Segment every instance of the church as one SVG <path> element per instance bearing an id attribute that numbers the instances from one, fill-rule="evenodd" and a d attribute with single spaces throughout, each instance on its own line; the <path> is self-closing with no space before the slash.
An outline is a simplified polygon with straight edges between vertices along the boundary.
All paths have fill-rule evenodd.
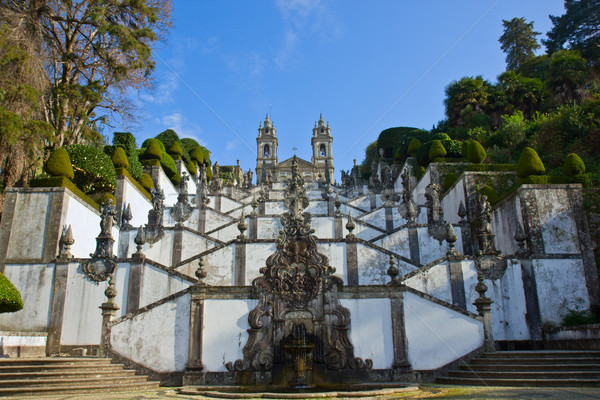
<path id="1" fill-rule="evenodd" d="M 278 141 L 276 128 L 267 113 L 264 123 L 260 123 L 258 130 L 257 145 L 257 163 L 256 167 L 257 185 L 266 182 L 282 182 L 291 177 L 292 157 L 279 163 L 277 154 Z M 310 162 L 296 157 L 300 174 L 306 182 L 312 182 L 323 181 L 332 182 L 334 172 L 331 129 L 328 122 L 326 124 L 321 113 L 319 122 L 315 122 L 311 139 L 311 145 L 314 152 Z"/>

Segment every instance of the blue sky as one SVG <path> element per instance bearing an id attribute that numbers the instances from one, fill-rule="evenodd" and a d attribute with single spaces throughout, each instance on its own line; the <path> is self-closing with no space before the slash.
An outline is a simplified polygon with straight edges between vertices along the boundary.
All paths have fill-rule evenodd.
<path id="1" fill-rule="evenodd" d="M 174 129 L 182 137 L 193 137 L 212 151 L 212 161 L 218 160 L 221 165 L 234 164 L 239 158 L 244 169 L 255 168 L 257 127 L 270 109 L 278 133 L 280 162 L 293 155 L 293 146 L 298 148 L 297 155 L 310 161 L 310 140 L 313 127 L 321 112 L 332 128 L 334 162 L 338 181 L 340 169 L 350 169 L 354 157 L 360 162 L 364 157 L 364 149 L 384 129 L 395 126 L 410 126 L 429 129 L 444 117 L 444 88 L 452 81 L 462 77 L 480 75 L 493 82 L 506 67 L 498 39 L 502 33 L 502 19 L 526 17 L 544 37 L 551 25 L 547 15 L 560 15 L 564 12 L 562 0 L 399 0 L 392 1 L 324 0 L 174 0 L 174 25 L 167 42 L 155 52 L 157 85 L 154 91 L 137 95 L 141 117 L 138 126 L 131 129 L 140 143 L 168 128 Z"/>

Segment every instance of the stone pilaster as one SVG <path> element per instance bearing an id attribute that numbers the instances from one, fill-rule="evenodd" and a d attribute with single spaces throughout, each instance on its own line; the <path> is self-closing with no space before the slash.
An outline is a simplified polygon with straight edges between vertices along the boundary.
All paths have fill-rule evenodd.
<path id="1" fill-rule="evenodd" d="M 252 213 L 249 217 L 249 221 L 248 226 L 249 230 L 248 231 L 248 235 L 249 239 L 258 239 L 258 219 L 256 213 Z"/>
<path id="2" fill-rule="evenodd" d="M 334 217 L 334 238 L 338 239 L 342 239 L 344 237 L 343 234 L 343 219 L 341 215 Z"/>
<path id="3" fill-rule="evenodd" d="M 465 294 L 463 273 L 461 260 L 453 256 L 448 256 L 449 271 L 452 300 L 453 305 L 457 306 L 465 310 L 467 309 L 466 304 L 466 298 Z"/>
<path id="4" fill-rule="evenodd" d="M 523 285 L 525 299 L 525 303 L 527 311 L 526 316 L 526 320 L 530 335 L 530 340 L 535 341 L 533 342 L 542 340 L 542 335 L 541 316 L 535 274 L 531 259 L 520 259 Z"/>
<path id="5" fill-rule="evenodd" d="M 355 286 L 359 285 L 358 268 L 357 245 L 357 241 L 346 241 L 346 251 L 347 273 L 347 281 L 349 286 Z"/>
<path id="6" fill-rule="evenodd" d="M 205 207 L 200 207 L 199 210 L 198 229 L 199 233 L 206 233 L 206 217 L 207 211 Z"/>
<path id="7" fill-rule="evenodd" d="M 376 208 L 377 207 L 376 194 L 373 192 L 369 192 L 370 208 L 372 210 Z"/>
<path id="8" fill-rule="evenodd" d="M 411 262 L 416 265 L 420 265 L 420 251 L 418 235 L 418 227 L 409 227 L 408 229 L 409 251 Z"/>
<path id="9" fill-rule="evenodd" d="M 174 229 L 173 243 L 172 250 L 172 256 L 171 265 L 174 266 L 182 260 L 182 253 L 183 231 L 184 231 L 183 227 L 177 227 L 177 225 Z"/>
<path id="10" fill-rule="evenodd" d="M 214 210 L 218 212 L 221 212 L 221 207 L 222 201 L 221 194 L 218 193 L 214 195 Z"/>
<path id="11" fill-rule="evenodd" d="M 521 191 L 520 198 L 522 218 L 524 231 L 528 238 L 528 248 L 532 254 L 542 254 L 545 252 L 545 248 L 543 240 L 541 224 L 535 192 L 531 190 L 523 189 L 522 186 Z"/>
<path id="12" fill-rule="evenodd" d="M 50 204 L 47 222 L 45 242 L 44 243 L 43 262 L 48 263 L 55 259 L 59 251 L 59 247 L 58 243 L 63 229 L 62 222 L 63 218 L 62 218 L 66 211 L 67 202 L 65 201 L 66 193 L 64 189 L 60 191 L 53 191 Z"/>
<path id="13" fill-rule="evenodd" d="M 52 295 L 50 315 L 48 327 L 46 350 L 46 355 L 50 356 L 61 352 L 61 339 L 64 316 L 66 293 L 69 269 L 69 262 L 56 262 L 54 270 L 53 291 Z"/>
<path id="14" fill-rule="evenodd" d="M 139 304 L 143 279 L 143 273 L 145 268 L 143 261 L 137 261 L 133 260 L 130 265 L 128 283 L 127 294 L 126 313 L 130 313 L 134 312 L 139 308 Z"/>
<path id="15" fill-rule="evenodd" d="M 408 349 L 405 329 L 403 292 L 399 291 L 390 299 L 391 309 L 392 337 L 393 343 L 394 358 L 392 367 L 395 375 L 401 375 L 406 372 L 411 368 L 407 358 L 408 354 L 407 348 Z"/>
<path id="16" fill-rule="evenodd" d="M 8 254 L 8 248 L 10 240 L 18 195 L 18 192 L 7 189 L 2 212 L 2 217 L 0 225 L 0 272 L 4 273 L 6 259 Z"/>
<path id="17" fill-rule="evenodd" d="M 246 264 L 246 243 L 243 241 L 235 243 L 234 269 L 234 285 L 239 286 L 245 286 Z"/>
<path id="18" fill-rule="evenodd" d="M 393 211 L 392 206 L 386 204 L 385 208 L 384 206 L 385 212 L 386 228 L 386 232 L 388 232 L 389 233 L 393 231 L 394 227 L 393 215 Z"/>
<path id="19" fill-rule="evenodd" d="M 265 201 L 259 201 L 258 206 L 258 215 L 260 216 L 264 216 L 265 214 Z"/>
<path id="20" fill-rule="evenodd" d="M 203 315 L 205 296 L 203 292 L 192 295 L 190 311 L 190 324 L 189 351 L 188 360 L 183 378 L 183 385 L 196 385 L 205 383 L 204 367 L 202 361 L 203 331 Z"/>

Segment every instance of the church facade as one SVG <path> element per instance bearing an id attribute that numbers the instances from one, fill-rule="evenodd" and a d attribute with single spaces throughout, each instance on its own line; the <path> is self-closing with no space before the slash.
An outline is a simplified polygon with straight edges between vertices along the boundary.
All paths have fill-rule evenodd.
<path id="1" fill-rule="evenodd" d="M 268 114 L 265 121 L 260 123 L 258 130 L 257 145 L 257 163 L 256 167 L 257 185 L 266 182 L 282 182 L 291 177 L 292 162 L 293 157 L 286 159 L 280 163 L 278 157 L 278 141 L 276 129 Z M 333 162 L 331 129 L 328 122 L 326 124 L 321 113 L 319 121 L 315 122 L 311 139 L 313 154 L 310 161 L 297 158 L 299 172 L 306 182 L 333 181 L 334 167 Z"/>

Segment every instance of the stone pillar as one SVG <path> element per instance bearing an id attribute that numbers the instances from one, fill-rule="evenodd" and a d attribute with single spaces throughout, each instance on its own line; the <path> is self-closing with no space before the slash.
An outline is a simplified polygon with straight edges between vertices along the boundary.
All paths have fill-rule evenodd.
<path id="1" fill-rule="evenodd" d="M 370 206 L 371 211 L 377 207 L 376 195 L 373 191 L 369 192 Z"/>
<path id="2" fill-rule="evenodd" d="M 48 215 L 45 242 L 44 241 L 43 263 L 49 263 L 53 261 L 58 253 L 58 243 L 63 229 L 62 222 L 63 216 L 66 212 L 67 203 L 65 200 L 66 193 L 64 188 L 59 188 L 58 192 L 53 190 Z"/>
<path id="3" fill-rule="evenodd" d="M 392 368 L 393 367 L 394 381 L 401 377 L 405 378 L 404 374 L 406 374 L 411 367 L 407 357 L 407 352 L 408 348 L 405 327 L 403 302 L 404 292 L 401 286 L 396 286 L 391 298 L 390 297 L 391 309 L 392 334 L 394 357 Z"/>
<path id="4" fill-rule="evenodd" d="M 336 215 L 334 218 L 334 238 L 338 239 L 342 239 L 343 237 L 343 220 L 342 215 Z"/>
<path id="5" fill-rule="evenodd" d="M 199 208 L 198 232 L 203 234 L 206 233 L 206 216 L 207 212 L 206 207 L 203 206 Z"/>
<path id="6" fill-rule="evenodd" d="M 221 212 L 221 195 L 222 194 L 218 193 L 214 195 L 214 210 L 218 212 Z"/>
<path id="7" fill-rule="evenodd" d="M 346 251 L 347 273 L 347 282 L 348 286 L 355 286 L 359 285 L 358 268 L 357 245 L 357 241 L 348 239 L 346 241 Z"/>
<path id="8" fill-rule="evenodd" d="M 183 233 L 184 229 L 183 226 L 175 226 L 174 231 L 171 266 L 173 266 L 180 262 L 182 258 L 182 249 Z"/>
<path id="9" fill-rule="evenodd" d="M 457 306 L 465 310 L 467 309 L 463 275 L 461 257 L 449 255 L 448 258 L 450 281 L 452 300 L 453 305 Z"/>
<path id="10" fill-rule="evenodd" d="M 265 214 L 265 201 L 263 200 L 259 200 L 258 205 L 258 215 L 260 216 L 264 216 Z"/>
<path id="11" fill-rule="evenodd" d="M 246 243 L 242 240 L 235 243 L 234 266 L 234 286 L 245 286 L 246 264 Z"/>
<path id="12" fill-rule="evenodd" d="M 8 253 L 8 247 L 10 240 L 18 195 L 18 192 L 14 189 L 8 188 L 6 192 L 2 213 L 2 217 L 0 225 L 0 272 L 4 273 L 6 260 Z"/>
<path id="13" fill-rule="evenodd" d="M 249 215 L 248 234 L 249 239 L 258 239 L 258 220 L 257 216 L 255 212 L 254 212 Z"/>
<path id="14" fill-rule="evenodd" d="M 127 296 L 126 313 L 130 313 L 134 312 L 139 309 L 139 303 L 141 294 L 143 278 L 143 273 L 145 268 L 143 260 L 136 260 L 136 258 L 133 258 L 130 264 L 129 276 L 128 281 Z"/>
<path id="15" fill-rule="evenodd" d="M 543 240 L 541 224 L 537 204 L 537 200 L 534 191 L 521 188 L 520 200 L 522 217 L 524 231 L 528 238 L 528 247 L 531 254 L 541 254 L 545 253 L 545 248 Z"/>
<path id="16" fill-rule="evenodd" d="M 475 288 L 479 295 L 479 297 L 473 303 L 476 307 L 483 322 L 484 330 L 484 352 L 495 352 L 495 344 L 493 336 L 493 332 L 491 316 L 491 305 L 493 301 L 484 295 L 488 288 L 483 279 L 483 276 L 479 271 L 478 276 L 478 282 Z"/>
<path id="17" fill-rule="evenodd" d="M 335 199 L 332 194 L 329 194 L 328 197 L 328 216 L 332 217 L 333 216 L 335 215 Z"/>
<path id="18" fill-rule="evenodd" d="M 111 352 L 110 337 L 111 328 L 110 327 L 110 323 L 112 319 L 116 314 L 116 312 L 120 308 L 112 301 L 117 294 L 114 284 L 114 275 L 111 275 L 109 279 L 109 285 L 105 291 L 105 294 L 108 300 L 99 307 L 102 311 L 102 317 L 103 315 L 101 332 L 100 355 L 102 357 L 109 357 Z"/>
<path id="19" fill-rule="evenodd" d="M 413 226 L 407 229 L 408 233 L 409 246 L 409 250 L 411 262 L 415 265 L 420 265 L 420 251 L 418 235 L 418 228 Z"/>
<path id="20" fill-rule="evenodd" d="M 385 210 L 386 230 L 387 234 L 388 233 L 392 232 L 394 228 L 393 217 L 393 213 L 392 206 L 388 204 L 387 205 L 387 201 L 386 204 L 384 208 Z"/>
<path id="21" fill-rule="evenodd" d="M 542 334 L 541 317 L 535 274 L 531 259 L 520 259 L 524 294 L 525 296 L 525 303 L 527 311 L 526 316 L 526 320 L 530 335 L 530 340 L 535 343 L 541 341 L 543 338 Z"/>
<path id="22" fill-rule="evenodd" d="M 183 377 L 183 385 L 200 385 L 205 384 L 205 378 L 204 367 L 202 361 L 203 331 L 203 313 L 205 297 L 204 288 L 199 288 L 197 293 L 192 294 L 190 312 L 190 328 L 188 361 L 186 367 Z"/>
<path id="23" fill-rule="evenodd" d="M 68 262 L 61 262 L 57 261 L 55 265 L 53 288 L 47 338 L 46 353 L 47 356 L 51 356 L 61 352 L 61 339 L 64 316 L 66 293 L 66 289 L 68 280 L 69 264 Z"/>

